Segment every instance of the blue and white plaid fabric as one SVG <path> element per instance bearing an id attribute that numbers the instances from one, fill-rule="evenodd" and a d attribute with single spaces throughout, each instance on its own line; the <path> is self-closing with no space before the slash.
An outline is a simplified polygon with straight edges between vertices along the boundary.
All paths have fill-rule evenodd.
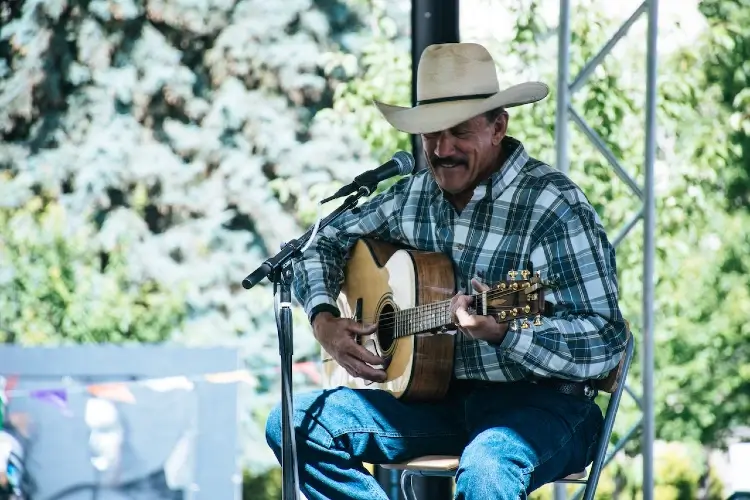
<path id="1" fill-rule="evenodd" d="M 503 381 L 512 381 L 540 377 L 552 377 L 577 380 L 602 378 L 619 363 L 626 343 L 626 325 L 619 309 L 615 254 L 596 213 L 579 188 L 564 174 L 529 156 L 520 141 L 506 136 L 507 159 L 502 169 L 476 188 L 470 203 L 459 214 L 445 198 L 428 170 L 403 178 L 387 191 L 363 203 L 357 213 L 350 212 L 319 232 L 313 244 L 295 264 L 295 292 L 309 316 L 326 305 L 335 306 L 341 283 L 347 250 L 364 236 L 407 245 L 421 251 L 437 251 L 449 255 L 455 263 L 457 282 L 465 292 L 472 293 L 470 279 L 478 276 L 489 285 L 507 279 L 508 271 L 526 269 L 540 272 L 542 278 L 555 280 L 555 288 L 546 292 L 545 299 L 555 305 L 555 315 L 542 318 L 542 325 L 508 332 L 501 344 L 491 344 L 459 334 L 456 339 L 455 374 L 457 378 Z"/>

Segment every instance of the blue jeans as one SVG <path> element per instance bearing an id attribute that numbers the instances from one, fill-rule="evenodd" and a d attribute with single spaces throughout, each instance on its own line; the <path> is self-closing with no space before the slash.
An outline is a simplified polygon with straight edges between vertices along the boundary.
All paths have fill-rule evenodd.
<path id="1" fill-rule="evenodd" d="M 307 499 L 388 500 L 388 496 L 363 466 L 363 462 L 375 464 L 397 463 L 424 455 L 460 455 L 460 464 L 456 474 L 456 499 L 509 500 L 525 499 L 529 493 L 543 485 L 584 469 L 592 461 L 603 420 L 602 412 L 592 399 L 559 393 L 551 388 L 530 383 L 476 384 L 461 381 L 453 384 L 446 398 L 440 402 L 420 403 L 403 402 L 382 391 L 338 388 L 295 395 L 294 412 L 301 489 Z M 268 417 L 266 432 L 267 441 L 279 461 L 281 448 L 281 409 L 277 405 Z"/>

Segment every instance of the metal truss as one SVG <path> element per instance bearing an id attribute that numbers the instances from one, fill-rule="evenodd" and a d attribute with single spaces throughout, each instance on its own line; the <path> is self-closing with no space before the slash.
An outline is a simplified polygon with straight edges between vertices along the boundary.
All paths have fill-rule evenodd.
<path id="1" fill-rule="evenodd" d="M 644 252 L 642 302 L 643 316 L 641 353 L 642 373 L 642 397 L 637 396 L 631 388 L 626 385 L 625 389 L 642 411 L 640 421 L 631 427 L 609 453 L 604 462 L 605 468 L 642 425 L 643 475 L 643 500 L 653 500 L 654 479 L 653 474 L 654 412 L 653 387 L 654 363 L 654 295 L 655 221 L 654 171 L 656 145 L 656 93 L 658 14 L 658 0 L 645 0 L 612 36 L 600 50 L 580 71 L 570 84 L 569 52 L 571 40 L 570 15 L 570 0 L 560 0 L 560 15 L 558 39 L 558 69 L 556 131 L 556 167 L 566 173 L 569 169 L 569 121 L 573 121 L 580 130 L 606 159 L 620 179 L 627 185 L 643 204 L 641 208 L 612 240 L 616 248 L 642 218 L 644 226 L 643 244 Z M 622 167 L 614 154 L 602 139 L 586 122 L 571 104 L 571 96 L 583 87 L 589 77 L 634 24 L 645 13 L 648 18 L 647 41 L 647 69 L 645 125 L 644 185 L 640 186 Z M 555 500 L 562 500 L 566 498 L 565 486 L 555 484 Z M 583 493 L 583 487 L 575 493 L 574 498 L 579 499 Z"/>

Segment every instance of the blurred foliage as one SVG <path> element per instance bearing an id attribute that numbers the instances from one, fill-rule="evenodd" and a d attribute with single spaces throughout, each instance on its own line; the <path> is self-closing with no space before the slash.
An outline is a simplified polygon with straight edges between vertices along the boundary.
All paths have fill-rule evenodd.
<path id="1" fill-rule="evenodd" d="M 4 342 L 31 344 L 48 344 L 95 342 L 158 342 L 167 339 L 185 315 L 183 299 L 179 293 L 164 288 L 156 280 L 140 280 L 129 274 L 127 253 L 117 246 L 104 255 L 89 243 L 95 236 L 87 225 L 71 231 L 67 226 L 64 211 L 54 202 L 45 203 L 40 197 L 33 197 L 20 210 L 0 208 L 0 259 L 4 264 L 0 271 L 0 282 L 3 292 L 0 296 L 0 333 Z"/>
<path id="2" fill-rule="evenodd" d="M 255 470 L 275 463 L 263 440 L 265 414 L 279 397 L 278 352 L 272 291 L 267 281 L 247 292 L 240 281 L 289 238 L 299 235 L 316 215 L 316 202 L 362 171 L 376 165 L 365 142 L 349 124 L 328 119 L 319 111 L 332 107 L 337 84 L 351 77 L 342 61 L 356 60 L 367 43 L 365 7 L 361 2 L 297 0 L 280 2 L 217 0 L 211 2 L 107 0 L 26 0 L 3 4 L 0 40 L 0 279 L 0 334 L 5 340 L 25 344 L 72 342 L 172 341 L 190 345 L 222 344 L 239 347 L 248 368 L 260 373 L 257 393 L 243 395 L 245 464 Z M 319 356 L 304 312 L 295 307 L 295 353 L 298 361 Z M 295 379 L 301 389 L 311 384 L 303 375 Z"/>
<path id="3" fill-rule="evenodd" d="M 710 25 L 710 42 L 707 47 L 707 59 L 705 63 L 708 81 L 721 88 L 721 102 L 730 113 L 728 123 L 731 129 L 733 143 L 736 147 L 731 150 L 731 167 L 719 173 L 725 182 L 728 206 L 737 209 L 741 208 L 747 210 L 750 205 L 750 35 L 746 29 L 750 20 L 750 0 L 702 0 L 699 5 L 700 11 L 704 14 Z"/>
<path id="4" fill-rule="evenodd" d="M 282 498 L 282 477 L 280 468 L 275 467 L 260 474 L 252 474 L 246 471 L 243 475 L 243 483 L 242 496 L 243 500 L 277 500 Z"/>
<path id="5" fill-rule="evenodd" d="M 655 443 L 654 470 L 655 483 L 653 499 L 658 500 L 692 500 L 699 498 L 706 500 L 723 500 L 726 496 L 723 485 L 718 477 L 716 465 L 710 461 L 707 453 L 698 446 L 681 443 L 664 441 Z M 630 459 L 621 455 L 614 458 L 610 465 L 603 469 L 598 486 L 596 496 L 597 500 L 642 500 L 642 464 L 640 456 Z M 546 485 L 530 495 L 530 500 L 552 500 L 554 496 L 552 485 Z M 572 484 L 566 484 L 566 490 L 571 498 L 583 486 Z"/>

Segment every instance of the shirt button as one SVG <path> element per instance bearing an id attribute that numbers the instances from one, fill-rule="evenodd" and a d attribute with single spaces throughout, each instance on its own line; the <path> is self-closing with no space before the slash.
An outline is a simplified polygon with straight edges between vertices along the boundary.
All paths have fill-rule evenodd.
<path id="1" fill-rule="evenodd" d="M 459 243 L 459 244 L 456 245 L 456 247 L 458 250 L 462 250 L 464 249 L 464 245 Z"/>

